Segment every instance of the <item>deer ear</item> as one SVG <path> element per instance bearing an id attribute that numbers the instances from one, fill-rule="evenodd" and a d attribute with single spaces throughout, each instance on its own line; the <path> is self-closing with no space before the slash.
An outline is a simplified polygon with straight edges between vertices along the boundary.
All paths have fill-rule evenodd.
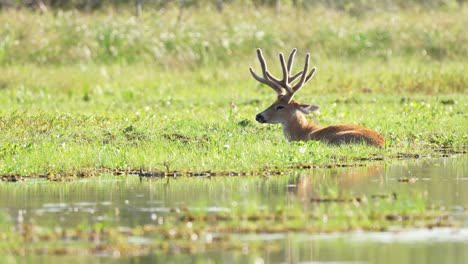
<path id="1" fill-rule="evenodd" d="M 305 114 L 308 114 L 314 111 L 315 111 L 319 110 L 320 107 L 315 105 L 301 104 L 299 106 L 299 110 Z"/>

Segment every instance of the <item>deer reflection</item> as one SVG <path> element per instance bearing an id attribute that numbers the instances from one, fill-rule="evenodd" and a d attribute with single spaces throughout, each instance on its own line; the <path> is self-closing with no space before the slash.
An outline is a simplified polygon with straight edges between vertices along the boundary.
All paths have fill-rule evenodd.
<path id="1" fill-rule="evenodd" d="M 323 196 L 323 195 L 336 197 L 343 193 L 348 193 L 352 190 L 356 191 L 364 188 L 368 183 L 370 178 L 375 178 L 382 174 L 383 165 L 376 165 L 369 167 L 337 168 L 312 170 L 307 173 L 298 174 L 288 182 L 288 193 L 294 198 L 296 198 L 306 202 L 309 202 L 311 198 L 315 198 Z"/>

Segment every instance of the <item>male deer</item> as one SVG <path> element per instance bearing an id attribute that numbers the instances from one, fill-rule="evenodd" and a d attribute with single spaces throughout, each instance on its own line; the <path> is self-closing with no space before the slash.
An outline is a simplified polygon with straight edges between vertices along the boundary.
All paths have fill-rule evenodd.
<path id="1" fill-rule="evenodd" d="M 272 105 L 256 116 L 256 120 L 261 123 L 281 124 L 286 139 L 292 141 L 299 141 L 318 140 L 327 143 L 337 145 L 344 143 L 365 143 L 373 146 L 380 147 L 384 147 L 384 137 L 377 132 L 362 126 L 347 124 L 329 125 L 331 126 L 321 127 L 306 119 L 305 115 L 310 113 L 319 109 L 319 106 L 301 103 L 293 99 L 294 94 L 307 83 L 313 76 L 316 70 L 315 66 L 308 74 L 310 54 L 306 54 L 305 65 L 303 70 L 293 75 L 291 73 L 293 61 L 297 50 L 293 49 L 289 57 L 287 66 L 282 52 L 279 55 L 282 71 L 284 77 L 280 80 L 271 75 L 268 71 L 261 49 L 257 49 L 257 55 L 262 69 L 263 77 L 258 76 L 250 67 L 250 72 L 255 79 L 261 83 L 268 85 L 276 91 L 278 95 L 277 99 Z M 300 77 L 299 81 L 294 85 L 291 84 Z"/>

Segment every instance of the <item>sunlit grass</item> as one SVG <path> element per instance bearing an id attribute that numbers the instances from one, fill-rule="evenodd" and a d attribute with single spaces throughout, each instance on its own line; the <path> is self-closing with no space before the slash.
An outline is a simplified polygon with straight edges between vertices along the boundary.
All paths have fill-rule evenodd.
<path id="1" fill-rule="evenodd" d="M 174 26 L 174 15 L 178 10 L 148 12 L 139 20 L 127 14 L 105 13 L 83 14 L 70 11 L 40 15 L 26 11 L 9 11 L 0 13 L 0 130 L 0 174 L 34 175 L 41 174 L 74 174 L 84 171 L 108 169 L 166 171 L 253 171 L 274 170 L 287 171 L 298 166 L 322 166 L 359 163 L 363 160 L 388 159 L 405 156 L 438 156 L 441 148 L 454 152 L 465 152 L 468 140 L 466 117 L 467 96 L 466 31 L 466 8 L 443 10 L 404 10 L 373 15 L 356 16 L 322 8 L 301 11 L 285 8 L 278 14 L 269 9 L 246 10 L 205 16 L 202 9 L 196 10 Z M 248 72 L 248 66 L 259 67 L 255 53 L 256 47 L 262 47 L 273 74 L 279 74 L 277 52 L 288 52 L 294 47 L 299 48 L 296 63 L 302 64 L 305 53 L 310 51 L 312 63 L 318 67 L 316 77 L 295 96 L 300 101 L 320 105 L 321 111 L 309 117 L 320 125 L 347 123 L 364 125 L 381 133 L 386 137 L 386 148 L 382 150 L 364 146 L 331 147 L 318 142 L 298 143 L 285 142 L 279 126 L 258 124 L 253 118 L 275 99 L 274 91 L 255 82 Z"/>
<path id="2" fill-rule="evenodd" d="M 364 125 L 380 132 L 386 137 L 386 149 L 380 150 L 363 146 L 331 147 L 318 142 L 290 143 L 285 141 L 279 126 L 258 124 L 253 117 L 274 100 L 274 92 L 269 88 L 257 85 L 248 74 L 247 65 L 239 69 L 203 68 L 197 71 L 154 71 L 141 65 L 123 66 L 76 66 L 36 68 L 25 66 L 6 68 L 0 80 L 6 84 L 0 95 L 2 104 L 0 129 L 2 133 L 0 155 L 3 161 L 0 165 L 2 173 L 27 175 L 77 171 L 93 168 L 195 171 L 257 171 L 264 168 L 284 170 L 296 165 L 354 164 L 361 159 L 377 159 L 419 155 L 439 155 L 432 150 L 444 147 L 466 152 L 467 140 L 466 107 L 468 98 L 461 92 L 466 82 L 463 63 L 448 62 L 440 65 L 441 71 L 434 71 L 431 65 L 415 64 L 417 75 L 408 75 L 408 65 L 395 61 L 375 70 L 375 62 L 360 64 L 361 71 L 348 72 L 343 68 L 353 64 L 349 61 L 344 66 L 330 62 L 323 67 L 337 71 L 319 70 L 316 78 L 296 96 L 298 100 L 319 105 L 322 110 L 309 118 L 321 125 L 340 123 L 352 123 Z M 423 78 L 418 75 L 435 75 L 430 78 Z"/>
<path id="3" fill-rule="evenodd" d="M 267 87 L 258 87 L 250 80 L 240 83 L 229 84 L 227 88 L 209 84 L 194 84 L 191 91 L 186 88 L 186 82 L 174 77 L 174 84 L 160 97 L 162 86 L 147 87 L 143 85 L 128 90 L 132 95 L 124 95 L 127 88 L 119 85 L 103 93 L 94 90 L 85 97 L 84 93 L 74 90 L 60 89 L 55 85 L 43 90 L 32 84 L 28 84 L 30 88 L 10 88 L 2 93 L 3 107 L 0 128 L 2 135 L 0 156 L 4 162 L 0 166 L 2 173 L 28 175 L 38 173 L 77 171 L 92 168 L 104 168 L 195 171 L 259 170 L 263 168 L 286 170 L 291 166 L 298 165 L 354 164 L 361 159 L 392 158 L 401 155 L 439 155 L 432 150 L 444 147 L 457 150 L 465 150 L 467 143 L 467 126 L 465 120 L 466 94 L 426 95 L 416 94 L 398 95 L 364 94 L 355 89 L 343 94 L 321 92 L 314 97 L 315 87 L 306 87 L 298 97 L 301 101 L 314 103 L 321 106 L 321 112 L 310 117 L 321 126 L 336 123 L 352 123 L 365 125 L 382 133 L 386 138 L 386 149 L 380 150 L 364 146 L 331 147 L 318 142 L 298 143 L 289 143 L 284 140 L 280 127 L 272 125 L 262 125 L 255 122 L 252 118 L 273 100 L 273 93 Z M 128 82 L 127 76 L 116 77 L 115 82 Z"/>
<path id="4" fill-rule="evenodd" d="M 176 21 L 180 10 L 176 7 L 145 13 L 139 20 L 125 10 L 85 14 L 74 11 L 61 11 L 44 14 L 12 10 L 0 13 L 0 64 L 7 65 L 29 62 L 37 64 L 116 63 L 125 64 L 139 62 L 151 63 L 164 68 L 195 68 L 206 65 L 231 65 L 250 57 L 254 48 L 262 47 L 269 56 L 276 54 L 278 50 L 289 50 L 295 46 L 301 51 L 310 51 L 313 61 L 325 61 L 331 58 L 351 58 L 355 60 L 374 58 L 384 61 L 400 57 L 409 57 L 430 60 L 461 60 L 468 52 L 466 45 L 468 33 L 466 27 L 467 8 L 439 9 L 426 9 L 410 8 L 394 12 L 373 12 L 359 16 L 317 6 L 309 9 L 285 8 L 278 14 L 274 9 L 246 7 L 231 5 L 222 13 L 199 8 L 185 14 L 181 21 Z"/>

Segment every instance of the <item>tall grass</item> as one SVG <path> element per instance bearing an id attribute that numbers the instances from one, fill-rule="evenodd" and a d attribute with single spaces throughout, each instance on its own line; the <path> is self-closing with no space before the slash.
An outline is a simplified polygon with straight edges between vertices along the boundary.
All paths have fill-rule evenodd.
<path id="1" fill-rule="evenodd" d="M 357 18 L 346 13 L 321 7 L 307 9 L 285 8 L 279 13 L 267 8 L 254 9 L 240 6 L 230 6 L 224 13 L 209 12 L 203 9 L 196 9 L 186 13 L 181 19 L 177 19 L 179 10 L 175 8 L 146 13 L 139 19 L 124 11 L 93 14 L 85 14 L 74 11 L 60 11 L 41 14 L 24 11 L 7 11 L 0 14 L 0 64 L 7 65 L 30 63 L 38 64 L 115 63 L 127 64 L 148 63 L 166 68 L 193 68 L 205 65 L 228 65 L 250 58 L 255 47 L 261 47 L 271 56 L 279 50 L 289 50 L 294 46 L 303 51 L 310 51 L 313 60 L 369 60 L 386 61 L 395 58 L 409 58 L 427 61 L 464 60 L 468 53 L 468 30 L 466 26 L 468 13 L 465 7 L 455 10 L 430 10 L 408 9 L 398 12 L 371 13 Z"/>

